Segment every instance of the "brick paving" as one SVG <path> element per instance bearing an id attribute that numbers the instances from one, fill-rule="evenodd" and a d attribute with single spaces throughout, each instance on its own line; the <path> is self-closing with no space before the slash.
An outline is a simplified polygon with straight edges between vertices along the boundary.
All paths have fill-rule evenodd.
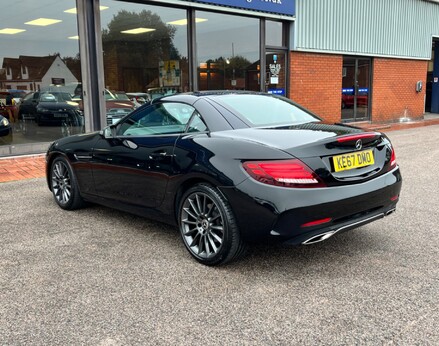
<path id="1" fill-rule="evenodd" d="M 21 156 L 0 158 L 0 183 L 33 178 L 40 178 L 45 176 L 45 155 L 39 155 Z M 425 119 L 420 121 L 385 124 L 380 125 L 365 123 L 356 123 L 355 125 L 367 129 L 385 132 L 425 126 L 432 125 L 439 125 L 439 117 L 435 117 L 431 119 Z"/>
<path id="2" fill-rule="evenodd" d="M 34 155 L 30 156 L 24 156 L 10 157 L 0 158 L 0 183 L 19 180 L 34 178 L 40 178 L 45 176 L 45 155 Z"/>

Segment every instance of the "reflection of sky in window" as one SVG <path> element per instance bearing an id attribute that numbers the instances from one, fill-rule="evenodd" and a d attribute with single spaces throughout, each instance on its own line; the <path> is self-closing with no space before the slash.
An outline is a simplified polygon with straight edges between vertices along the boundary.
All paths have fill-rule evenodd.
<path id="1" fill-rule="evenodd" d="M 252 18 L 248 18 L 201 11 L 196 11 L 196 17 L 208 20 L 197 24 L 197 36 L 198 58 L 199 62 L 203 62 L 209 59 L 215 59 L 221 57 L 228 58 L 232 57 L 232 40 L 233 42 L 233 52 L 235 56 L 240 55 L 245 57 L 252 61 L 257 61 L 259 58 L 259 20 Z M 106 1 L 101 4 L 109 7 L 109 9 L 101 12 L 101 26 L 105 29 L 116 14 L 120 11 L 125 10 L 131 12 L 139 13 L 143 10 L 148 10 L 160 16 L 163 22 L 166 23 L 186 18 L 186 10 L 168 8 L 156 6 L 128 3 L 124 3 L 116 1 Z M 173 43 L 182 56 L 187 56 L 187 25 L 175 25 L 176 31 Z"/>
<path id="2" fill-rule="evenodd" d="M 215 59 L 220 57 L 227 58 L 234 56 L 242 56 L 248 59 L 252 62 L 259 60 L 259 20 L 254 18 L 250 18 L 206 12 L 197 11 L 196 16 L 207 19 L 209 21 L 197 24 L 197 33 L 198 63 L 203 62 L 209 59 Z"/>
<path id="3" fill-rule="evenodd" d="M 76 7 L 76 0 L 14 0 L 11 9 L 11 0 L 0 0 L 0 8 L 5 9 L 0 14 L 0 29 L 9 28 L 23 29 L 27 31 L 12 35 L 0 34 L 0 43 L 2 47 L 0 54 L 0 64 L 4 57 L 18 58 L 19 55 L 44 56 L 58 52 L 63 57 L 75 57 L 79 51 L 79 41 L 67 38 L 78 35 L 76 15 L 63 11 Z M 258 20 L 256 19 L 197 11 L 197 17 L 208 19 L 208 21 L 197 24 L 197 44 L 199 54 L 198 58 L 199 62 L 220 57 L 231 58 L 233 41 L 234 56 L 241 55 L 252 61 L 258 60 Z M 116 1 L 102 1 L 101 5 L 110 7 L 101 12 L 101 28 L 107 28 L 108 24 L 120 10 L 139 12 L 143 10 L 150 10 L 159 15 L 164 23 L 186 18 L 186 10 Z M 187 25 L 176 25 L 174 44 L 182 56 L 187 56 Z M 62 20 L 62 22 L 47 26 L 31 26 L 23 23 L 42 17 Z"/>
<path id="4" fill-rule="evenodd" d="M 64 13 L 65 10 L 75 7 L 77 1 L 73 0 L 39 0 L 35 1 L 23 0 L 0 0 L 0 7 L 2 10 L 0 13 L 0 29 L 8 28 L 21 29 L 27 30 L 18 34 L 9 35 L 7 34 L 0 34 L 0 64 L 2 64 L 4 57 L 17 58 L 21 55 L 34 56 L 45 56 L 59 52 L 62 57 L 70 56 L 73 57 L 77 55 L 79 51 L 79 45 L 78 40 L 67 39 L 68 37 L 78 35 L 77 28 L 77 20 L 75 14 Z M 63 22 L 47 26 L 35 26 L 23 24 L 38 18 L 48 18 L 61 20 Z"/>
<path id="5" fill-rule="evenodd" d="M 158 15 L 161 19 L 163 23 L 166 23 L 182 19 L 186 19 L 186 12 L 185 10 L 169 8 L 158 6 L 154 6 L 142 4 L 129 3 L 117 1 L 108 1 L 100 3 L 110 8 L 101 12 L 101 26 L 103 29 L 107 29 L 109 24 L 116 14 L 123 10 L 130 12 L 139 13 L 145 10 Z M 187 57 L 187 25 L 175 25 L 174 27 L 176 30 L 173 43 L 181 55 Z"/>

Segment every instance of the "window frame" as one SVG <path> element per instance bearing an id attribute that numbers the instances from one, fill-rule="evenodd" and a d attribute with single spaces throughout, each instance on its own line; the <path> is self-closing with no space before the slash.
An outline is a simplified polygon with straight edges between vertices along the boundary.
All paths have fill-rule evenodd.
<path id="1" fill-rule="evenodd" d="M 110 129 L 111 127 L 115 128 L 115 137 L 120 138 L 130 138 L 149 137 L 172 136 L 179 136 L 187 134 L 192 134 L 205 133 L 210 131 L 205 120 L 198 110 L 192 105 L 183 102 L 175 101 L 165 101 L 163 102 L 155 102 L 144 106 L 138 109 L 127 115 L 114 125 L 110 125 Z M 152 107 L 156 107 L 156 109 L 164 105 L 165 104 L 177 104 L 192 108 L 192 112 L 187 121 L 184 125 L 184 129 L 180 132 L 176 133 L 176 132 L 149 134 L 129 135 L 124 134 L 130 128 L 128 127 L 123 134 L 120 133 L 122 125 L 127 122 L 133 117 L 139 115 L 137 114 L 141 112 Z M 196 116 L 200 117 L 199 118 L 205 126 L 207 130 L 196 132 L 189 132 L 190 125 Z M 162 125 L 165 126 L 170 126 L 168 125 Z"/>

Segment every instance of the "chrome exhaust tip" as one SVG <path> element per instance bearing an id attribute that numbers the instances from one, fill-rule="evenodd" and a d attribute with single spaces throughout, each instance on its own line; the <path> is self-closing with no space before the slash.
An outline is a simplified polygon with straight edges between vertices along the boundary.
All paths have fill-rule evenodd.
<path id="1" fill-rule="evenodd" d="M 339 232 L 344 231 L 362 226 L 368 223 L 379 219 L 392 213 L 396 211 L 396 208 L 393 208 L 385 213 L 380 213 L 362 220 L 345 225 L 337 229 L 330 231 L 326 232 L 313 236 L 301 243 L 303 245 L 308 245 L 317 243 L 326 240 L 331 237 L 335 234 Z"/>
<path id="2" fill-rule="evenodd" d="M 303 242 L 302 241 L 302 245 L 309 245 L 324 241 L 325 240 L 326 240 L 333 236 L 336 232 L 337 231 L 331 231 L 329 232 L 324 232 L 326 233 L 319 234 L 308 239 Z"/>
<path id="3" fill-rule="evenodd" d="M 395 212 L 396 210 L 396 208 L 394 208 L 390 209 L 389 211 L 387 211 L 385 215 L 387 216 Z"/>

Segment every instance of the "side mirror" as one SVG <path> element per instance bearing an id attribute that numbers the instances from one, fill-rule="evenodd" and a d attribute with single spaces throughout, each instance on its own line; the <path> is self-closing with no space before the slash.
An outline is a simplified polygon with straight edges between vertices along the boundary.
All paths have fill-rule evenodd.
<path id="1" fill-rule="evenodd" d="M 116 130 L 114 126 L 112 125 L 110 125 L 101 130 L 100 133 L 105 139 L 111 139 L 115 137 L 116 135 Z"/>

